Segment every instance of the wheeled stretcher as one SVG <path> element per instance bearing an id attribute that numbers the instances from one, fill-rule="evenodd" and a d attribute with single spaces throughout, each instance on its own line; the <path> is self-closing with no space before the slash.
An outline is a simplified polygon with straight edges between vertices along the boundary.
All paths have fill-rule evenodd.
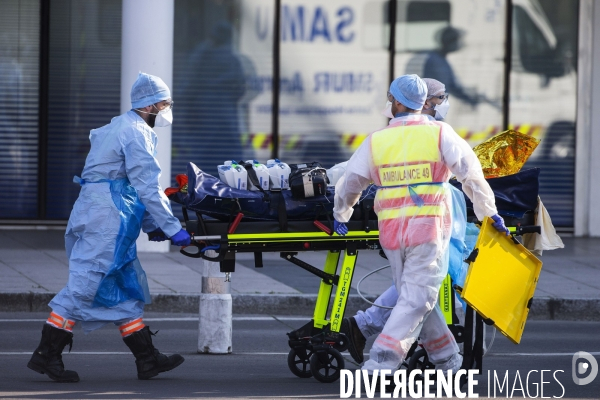
<path id="1" fill-rule="evenodd" d="M 336 382 L 339 378 L 341 369 L 345 369 L 345 362 L 340 352 L 347 350 L 347 338 L 340 332 L 359 250 L 381 250 L 376 220 L 348 222 L 349 233 L 345 236 L 323 231 L 328 229 L 328 221 L 288 221 L 288 232 L 281 232 L 278 221 L 242 222 L 232 229 L 236 221 L 228 222 L 204 219 L 201 213 L 196 213 L 197 219 L 190 219 L 188 212 L 184 207 L 185 227 L 193 237 L 192 245 L 181 249 L 181 253 L 189 257 L 200 258 L 220 263 L 220 271 L 227 274 L 235 272 L 236 253 L 254 253 L 255 267 L 262 268 L 262 252 L 279 252 L 282 258 L 321 278 L 313 318 L 300 328 L 288 333 L 289 352 L 288 365 L 292 373 L 301 378 L 313 377 L 322 382 Z M 448 325 L 459 343 L 463 343 L 463 369 L 482 369 L 483 345 L 483 323 L 494 324 L 493 320 L 477 313 L 471 304 L 467 305 L 465 324 L 461 327 L 454 313 L 454 296 L 441 295 L 441 307 L 447 318 Z M 407 356 L 406 366 L 410 369 L 431 367 L 427 360 L 427 354 L 415 344 Z M 322 270 L 299 259 L 298 254 L 307 251 L 328 251 Z M 511 230 L 516 236 L 532 230 L 516 225 L 522 222 L 532 222 L 528 215 L 520 220 L 507 218 Z M 454 289 L 448 277 L 439 293 L 451 293 Z M 202 249 L 214 249 L 217 256 L 208 256 Z M 475 330 L 464 328 L 474 326 Z"/>
<path id="2" fill-rule="evenodd" d="M 347 223 L 349 233 L 345 236 L 335 235 L 329 216 L 332 206 L 332 192 L 320 199 L 310 199 L 312 213 L 299 212 L 296 203 L 292 214 L 286 208 L 292 200 L 279 193 L 242 194 L 248 197 L 245 204 L 238 195 L 190 163 L 188 167 L 188 194 L 176 193 L 169 198 L 182 205 L 186 228 L 193 237 L 192 245 L 181 250 L 183 255 L 219 262 L 221 271 L 227 275 L 235 271 L 235 258 L 237 253 L 254 253 L 255 267 L 262 268 L 262 252 L 279 252 L 282 258 L 321 278 L 313 318 L 300 328 L 288 333 L 290 351 L 288 357 L 288 365 L 292 373 L 302 378 L 313 377 L 322 382 L 335 382 L 346 364 L 340 352 L 347 349 L 347 339 L 340 330 L 354 273 L 358 252 L 364 250 L 381 250 L 377 221 L 373 211 L 373 195 L 367 192 L 355 208 L 353 220 Z M 451 330 L 464 349 L 463 368 L 481 368 L 483 352 L 483 323 L 492 321 L 474 312 L 472 305 L 468 305 L 465 326 L 475 326 L 475 331 L 461 327 L 452 312 L 453 296 L 447 295 L 441 305 Z M 518 234 L 517 226 L 533 224 L 533 214 L 526 211 L 536 209 L 530 203 L 537 199 L 537 188 L 530 183 L 537 183 L 538 169 L 521 172 L 516 182 L 528 188 L 526 200 L 522 191 L 497 191 L 496 201 L 510 212 L 502 214 L 507 225 Z M 320 269 L 301 260 L 297 254 L 306 251 L 327 251 L 325 265 Z M 413 367 L 426 367 L 426 357 L 415 344 L 407 359 Z M 440 293 L 449 293 L 454 289 L 448 279 Z M 500 177 L 495 184 L 514 187 L 515 178 L 506 184 Z M 216 256 L 207 256 L 206 249 L 216 250 Z M 247 209 L 252 214 L 246 219 L 243 214 Z M 305 220 L 291 220 L 290 214 Z M 470 223 L 476 218 L 470 213 Z M 193 211 L 195 219 L 188 217 Z M 263 214 L 256 213 L 264 208 Z M 335 286 L 335 296 L 331 298 Z"/>
<path id="3" fill-rule="evenodd" d="M 235 257 L 237 253 L 254 253 L 255 267 L 262 268 L 262 252 L 279 252 L 282 258 L 321 278 L 313 318 L 297 330 L 288 333 L 290 350 L 288 357 L 288 366 L 295 375 L 305 378 L 313 376 L 321 382 L 334 382 L 339 378 L 340 372 L 346 365 L 340 353 L 347 348 L 345 335 L 339 333 L 345 310 L 359 250 L 381 250 L 377 221 L 370 220 L 366 226 L 362 221 L 353 221 L 348 224 L 350 232 L 345 236 L 324 232 L 311 221 L 288 221 L 288 232 L 278 232 L 280 225 L 276 222 L 241 222 L 234 233 L 229 233 L 231 225 L 224 222 L 203 220 L 200 215 L 197 220 L 186 220 L 186 228 L 193 237 L 192 245 L 181 250 L 183 255 L 220 262 L 220 271 L 227 274 L 235 272 Z M 307 251 L 328 251 L 323 269 L 311 265 L 298 258 L 298 254 Z M 207 247 L 218 248 L 216 257 L 206 256 L 201 250 Z M 326 227 L 327 220 L 319 223 Z"/>

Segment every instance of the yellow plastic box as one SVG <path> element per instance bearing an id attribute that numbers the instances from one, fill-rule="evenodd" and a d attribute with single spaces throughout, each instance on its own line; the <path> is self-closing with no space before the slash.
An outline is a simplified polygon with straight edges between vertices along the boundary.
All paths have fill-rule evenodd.
<path id="1" fill-rule="evenodd" d="M 486 217 L 482 225 L 475 248 L 479 251 L 476 259 L 470 265 L 461 295 L 463 299 L 485 319 L 492 320 L 495 327 L 517 345 L 520 341 L 542 266 L 542 262 L 526 249 L 522 244 L 514 242 L 511 236 L 507 236 L 493 228 L 491 218 Z"/>

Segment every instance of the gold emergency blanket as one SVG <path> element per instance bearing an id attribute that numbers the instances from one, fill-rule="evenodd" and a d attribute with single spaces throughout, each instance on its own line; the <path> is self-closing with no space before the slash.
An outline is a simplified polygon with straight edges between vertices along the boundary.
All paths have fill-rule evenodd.
<path id="1" fill-rule="evenodd" d="M 493 137 L 478 145 L 473 149 L 481 163 L 484 175 L 487 178 L 501 177 L 514 174 L 520 171 L 522 167 L 536 148 L 540 141 L 535 138 L 513 130 L 507 130 Z"/>

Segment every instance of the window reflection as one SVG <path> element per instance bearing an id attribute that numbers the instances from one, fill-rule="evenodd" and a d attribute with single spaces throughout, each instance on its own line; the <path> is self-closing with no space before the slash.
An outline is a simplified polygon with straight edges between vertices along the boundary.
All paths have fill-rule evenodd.
<path id="1" fill-rule="evenodd" d="M 40 4 L 38 0 L 5 0 L 0 5 L 0 110 L 2 110 L 0 121 L 0 218 L 37 218 L 38 122 L 39 61 L 39 16 Z"/>

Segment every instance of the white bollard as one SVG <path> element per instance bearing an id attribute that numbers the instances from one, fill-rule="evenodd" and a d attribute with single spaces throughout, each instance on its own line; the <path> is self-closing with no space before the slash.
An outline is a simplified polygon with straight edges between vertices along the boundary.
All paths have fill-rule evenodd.
<path id="1" fill-rule="evenodd" d="M 202 279 L 202 292 L 199 299 L 199 324 L 198 353 L 219 354 L 228 354 L 232 352 L 232 298 L 230 292 L 230 283 L 225 281 L 225 274 L 221 273 L 219 269 L 219 263 L 204 260 L 204 269 Z M 214 251 L 210 250 L 206 254 L 211 257 L 217 256 Z"/>

